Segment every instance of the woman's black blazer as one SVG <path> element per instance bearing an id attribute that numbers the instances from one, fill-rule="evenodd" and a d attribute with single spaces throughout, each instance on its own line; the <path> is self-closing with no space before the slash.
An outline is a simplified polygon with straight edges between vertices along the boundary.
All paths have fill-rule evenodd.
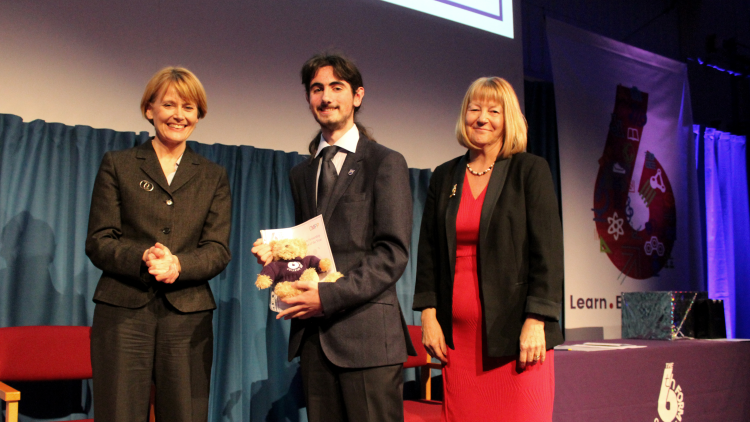
<path id="1" fill-rule="evenodd" d="M 231 220 L 231 198 L 228 178 L 225 169 L 194 152 L 187 146 L 171 185 L 167 181 L 151 142 L 148 142 L 128 150 L 108 152 L 104 156 L 94 185 L 86 244 L 86 252 L 93 264 L 103 271 L 94 295 L 94 301 L 127 308 L 137 308 L 146 305 L 158 291 L 162 291 L 169 302 L 181 312 L 194 312 L 215 309 L 216 304 L 207 281 L 222 272 L 231 258 L 229 243 Z M 172 284 L 158 283 L 148 272 L 142 260 L 143 252 L 157 242 L 164 244 L 180 259 L 181 271 L 179 278 Z"/>
<path id="2" fill-rule="evenodd" d="M 519 336 L 528 312 L 545 316 L 546 348 L 552 348 L 564 341 L 558 320 L 561 314 L 563 269 L 563 246 L 561 222 L 549 167 L 545 159 L 526 153 L 520 153 L 508 158 L 498 158 L 491 174 L 481 213 L 478 252 L 478 276 L 487 356 L 496 357 L 516 355 L 520 350 Z M 421 226 L 418 255 L 418 264 L 413 309 L 418 310 L 434 307 L 448 346 L 453 348 L 452 319 L 452 297 L 456 255 L 456 218 L 461 198 L 468 154 L 440 165 L 432 175 Z"/>

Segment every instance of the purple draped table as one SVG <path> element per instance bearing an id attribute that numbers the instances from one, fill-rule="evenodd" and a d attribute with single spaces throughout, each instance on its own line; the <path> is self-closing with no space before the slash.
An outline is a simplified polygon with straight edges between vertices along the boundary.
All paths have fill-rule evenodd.
<path id="1" fill-rule="evenodd" d="M 666 422 L 679 421 L 750 421 L 750 342 L 699 340 L 685 340 L 669 341 L 621 339 L 598 341 L 602 343 L 619 343 L 648 346 L 644 348 L 587 352 L 559 350 L 555 352 L 555 369 L 556 383 L 553 421 L 558 422 L 599 421 L 615 422 L 620 421 Z M 582 344 L 576 341 L 564 345 Z"/>

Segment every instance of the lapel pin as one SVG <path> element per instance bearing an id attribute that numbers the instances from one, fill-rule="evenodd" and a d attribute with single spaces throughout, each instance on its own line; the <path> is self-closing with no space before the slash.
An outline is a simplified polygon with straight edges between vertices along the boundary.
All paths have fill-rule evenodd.
<path id="1" fill-rule="evenodd" d="M 349 176 L 353 175 L 355 172 L 355 170 L 354 169 L 350 169 L 348 173 Z"/>
<path id="2" fill-rule="evenodd" d="M 149 191 L 153 191 L 154 187 L 153 184 L 146 180 L 142 180 L 140 183 L 140 187 L 145 190 L 151 192 Z"/>
<path id="3" fill-rule="evenodd" d="M 451 198 L 455 196 L 456 194 L 457 184 L 454 184 L 450 196 L 449 194 L 449 198 Z"/>

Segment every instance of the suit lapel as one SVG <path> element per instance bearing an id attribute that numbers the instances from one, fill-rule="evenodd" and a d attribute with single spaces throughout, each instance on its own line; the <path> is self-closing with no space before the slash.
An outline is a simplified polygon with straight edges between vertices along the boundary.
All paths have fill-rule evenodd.
<path id="1" fill-rule="evenodd" d="M 316 204 L 317 202 L 316 194 L 317 174 L 319 160 L 315 159 L 311 156 L 308 162 L 307 168 L 305 169 L 304 176 L 305 192 L 307 197 L 303 204 L 305 208 L 303 211 L 304 219 L 305 221 L 316 216 L 317 216 Z"/>
<path id="2" fill-rule="evenodd" d="M 512 156 L 505 159 L 501 158 L 497 160 L 491 174 L 482 208 L 480 222 L 480 236 L 479 241 L 481 254 L 481 245 L 485 242 L 488 232 L 490 220 L 495 207 L 501 194 L 507 177 L 509 166 L 512 160 Z"/>
<path id="3" fill-rule="evenodd" d="M 141 169 L 147 175 L 166 192 L 171 192 L 170 188 L 152 145 L 152 139 L 139 146 L 135 155 L 138 159 L 142 160 Z"/>
<path id="4" fill-rule="evenodd" d="M 189 181 L 198 173 L 200 162 L 197 155 L 187 144 L 181 160 L 170 187 L 173 193 L 183 186 Z"/>
<path id="5" fill-rule="evenodd" d="M 360 133 L 360 138 L 357 144 L 355 153 L 347 152 L 346 159 L 337 178 L 328 203 L 324 211 L 324 222 L 326 226 L 338 202 L 356 176 L 359 172 L 368 147 L 370 140 Z"/>
<path id="6" fill-rule="evenodd" d="M 442 195 L 447 195 L 447 199 L 446 216 L 445 220 L 446 224 L 446 235 L 449 254 L 449 261 L 451 269 L 451 280 L 455 273 L 456 251 L 456 221 L 461 199 L 468 153 L 458 161 L 450 182 L 448 191 L 439 193 Z"/>

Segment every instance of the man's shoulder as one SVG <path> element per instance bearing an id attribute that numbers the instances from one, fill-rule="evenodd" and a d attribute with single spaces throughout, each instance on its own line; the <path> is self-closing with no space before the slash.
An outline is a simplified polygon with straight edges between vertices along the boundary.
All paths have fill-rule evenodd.
<path id="1" fill-rule="evenodd" d="M 304 171 L 310 164 L 310 160 L 312 159 L 308 157 L 299 163 L 293 166 L 289 174 L 291 179 L 302 175 Z"/>
<path id="2" fill-rule="evenodd" d="M 374 162 L 380 162 L 387 159 L 388 160 L 402 161 L 405 163 L 405 159 L 401 153 L 376 142 L 365 138 L 366 139 L 360 139 L 360 142 L 363 143 L 363 156 L 364 160 Z"/>

